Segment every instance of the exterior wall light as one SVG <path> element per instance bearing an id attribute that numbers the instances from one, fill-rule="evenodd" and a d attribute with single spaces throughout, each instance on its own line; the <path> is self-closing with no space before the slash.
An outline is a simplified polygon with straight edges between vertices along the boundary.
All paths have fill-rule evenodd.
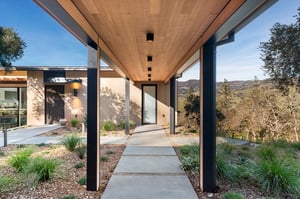
<path id="1" fill-rule="evenodd" d="M 76 96 L 78 95 L 78 90 L 81 88 L 82 80 L 78 79 L 75 79 L 71 81 L 71 87 L 73 90 L 73 95 Z"/>

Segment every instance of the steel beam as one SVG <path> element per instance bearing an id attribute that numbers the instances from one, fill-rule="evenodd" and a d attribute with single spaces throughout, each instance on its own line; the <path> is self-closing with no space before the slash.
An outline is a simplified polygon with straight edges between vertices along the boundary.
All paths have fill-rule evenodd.
<path id="1" fill-rule="evenodd" d="M 201 118 L 200 149 L 200 187 L 203 192 L 214 192 L 216 187 L 216 38 L 213 36 L 204 44 L 201 50 L 200 57 L 200 62 L 201 66 L 200 71 L 200 108 Z"/>
<path id="2" fill-rule="evenodd" d="M 100 94 L 100 88 L 99 61 L 100 56 L 98 52 L 94 47 L 88 46 L 88 66 L 87 75 L 88 79 L 87 81 L 88 85 L 87 90 L 87 190 L 92 191 L 96 191 L 99 189 L 100 179 L 100 168 L 99 170 L 100 162 L 99 163 L 100 156 L 100 147 L 99 126 L 100 116 L 99 112 L 100 102 L 99 98 Z"/>
<path id="3" fill-rule="evenodd" d="M 125 121 L 126 123 L 125 128 L 126 126 L 125 133 L 128 135 L 130 132 L 130 121 L 129 123 L 130 117 L 130 83 L 128 78 L 126 78 L 125 81 Z"/>
<path id="4" fill-rule="evenodd" d="M 176 79 L 177 78 L 173 77 L 170 80 L 170 134 L 175 134 L 175 116 L 176 100 Z"/>

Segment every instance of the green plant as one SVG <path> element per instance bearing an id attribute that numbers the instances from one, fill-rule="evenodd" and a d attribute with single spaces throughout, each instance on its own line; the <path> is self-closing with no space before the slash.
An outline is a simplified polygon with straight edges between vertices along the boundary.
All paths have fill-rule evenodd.
<path id="1" fill-rule="evenodd" d="M 68 196 L 64 196 L 60 199 L 76 199 L 76 196 L 72 195 L 66 195 Z"/>
<path id="2" fill-rule="evenodd" d="M 106 121 L 104 121 L 103 124 L 103 129 L 106 131 L 112 131 L 114 129 L 114 125 L 112 121 L 108 120 Z"/>
<path id="3" fill-rule="evenodd" d="M 243 195 L 239 193 L 232 192 L 229 192 L 225 193 L 222 197 L 222 199 L 244 199 Z"/>
<path id="4" fill-rule="evenodd" d="M 109 159 L 105 156 L 101 156 L 103 157 L 100 157 L 100 161 L 103 162 L 107 162 L 108 160 Z"/>
<path id="5" fill-rule="evenodd" d="M 80 159 L 83 159 L 85 155 L 86 151 L 86 146 L 84 145 L 80 145 L 76 150 L 77 154 Z"/>
<path id="6" fill-rule="evenodd" d="M 198 154 L 199 155 L 200 153 L 200 149 L 199 144 L 194 144 L 190 145 L 185 145 L 180 147 L 180 151 L 183 156 L 188 155 L 194 154 Z"/>
<path id="7" fill-rule="evenodd" d="M 127 121 L 124 120 L 120 121 L 119 126 L 120 129 L 125 129 L 126 127 L 126 122 Z M 135 121 L 131 120 L 129 120 L 129 124 L 130 128 L 131 129 L 136 127 L 136 125 Z"/>
<path id="8" fill-rule="evenodd" d="M 27 148 L 20 151 L 15 154 L 15 155 L 10 157 L 8 161 L 10 165 L 14 167 L 15 168 L 17 172 L 23 171 L 23 170 L 26 166 L 29 161 L 29 158 L 32 153 L 33 153 L 33 149 L 31 148 Z"/>
<path id="9" fill-rule="evenodd" d="M 79 144 L 81 140 L 77 135 L 73 134 L 70 136 L 68 136 L 64 138 L 62 142 L 65 147 L 70 151 L 74 151 L 77 145 L 78 144 Z"/>
<path id="10" fill-rule="evenodd" d="M 10 184 L 12 183 L 13 179 L 10 177 L 5 176 L 1 176 L 0 181 L 0 193 L 4 191 L 9 187 L 11 186 Z"/>
<path id="11" fill-rule="evenodd" d="M 234 149 L 236 149 L 236 146 L 232 144 L 228 143 L 222 143 L 218 145 L 218 150 L 222 150 L 222 153 L 225 155 L 231 155 Z"/>
<path id="12" fill-rule="evenodd" d="M 0 156 L 5 156 L 5 152 L 4 151 L 0 151 Z"/>
<path id="13" fill-rule="evenodd" d="M 42 147 L 47 145 L 44 143 L 39 143 L 41 144 L 38 144 L 35 146 Z"/>
<path id="14" fill-rule="evenodd" d="M 79 121 L 77 118 L 73 118 L 72 120 L 71 118 L 70 124 L 71 122 L 71 127 L 78 127 L 80 122 Z"/>
<path id="15" fill-rule="evenodd" d="M 257 156 L 263 160 L 268 160 L 270 161 L 275 160 L 277 155 L 276 152 L 275 148 L 268 145 L 264 145 L 266 146 L 261 146 L 256 152 Z"/>
<path id="16" fill-rule="evenodd" d="M 80 162 L 76 164 L 75 163 L 74 168 L 78 169 L 81 168 L 82 168 L 86 165 L 82 162 Z"/>
<path id="17" fill-rule="evenodd" d="M 19 144 L 18 146 L 17 144 L 17 149 L 24 148 L 27 146 L 24 144 Z"/>
<path id="18" fill-rule="evenodd" d="M 57 165 L 57 163 L 55 159 L 46 159 L 41 157 L 37 157 L 37 158 L 32 159 L 24 170 L 27 175 L 33 174 L 34 178 L 37 182 L 50 180 L 53 176 Z"/>
<path id="19" fill-rule="evenodd" d="M 58 135 L 58 132 L 57 131 L 53 131 L 52 134 L 53 135 Z"/>
<path id="20" fill-rule="evenodd" d="M 78 180 L 78 183 L 81 185 L 86 185 L 87 180 L 86 177 L 86 176 L 83 177 Z"/>
<path id="21" fill-rule="evenodd" d="M 109 150 L 105 153 L 108 155 L 116 154 L 115 153 L 115 152 L 111 150 Z"/>
<path id="22" fill-rule="evenodd" d="M 300 142 L 294 142 L 296 143 L 291 143 L 291 147 L 297 149 L 295 150 L 300 150 Z"/>
<path id="23" fill-rule="evenodd" d="M 260 161 L 255 165 L 254 170 L 254 176 L 257 181 L 260 185 L 263 191 L 270 193 L 274 193 L 276 197 L 287 195 L 298 196 L 300 195 L 300 181 L 299 170 L 297 174 L 297 169 L 292 162 L 284 160 L 273 159 L 271 160 L 264 160 Z"/>
<path id="24" fill-rule="evenodd" d="M 183 170 L 188 171 L 192 171 L 194 173 L 199 173 L 200 171 L 200 166 L 199 168 L 200 162 L 199 155 L 193 155 L 189 156 L 183 156 L 182 161 L 181 159 L 181 163 L 180 165 Z"/>

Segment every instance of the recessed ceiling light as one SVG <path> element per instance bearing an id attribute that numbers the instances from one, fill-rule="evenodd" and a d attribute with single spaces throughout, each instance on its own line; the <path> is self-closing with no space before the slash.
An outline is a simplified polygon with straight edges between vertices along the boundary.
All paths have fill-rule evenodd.
<path id="1" fill-rule="evenodd" d="M 154 40 L 154 34 L 152 33 L 147 33 L 146 36 L 146 41 L 149 42 L 153 42 Z"/>
<path id="2" fill-rule="evenodd" d="M 148 62 L 152 62 L 152 56 L 147 56 L 147 60 Z"/>
<path id="3" fill-rule="evenodd" d="M 148 74 L 148 77 L 151 77 L 151 74 Z"/>
<path id="4" fill-rule="evenodd" d="M 150 67 L 148 67 L 148 71 L 152 71 L 152 68 Z"/>
<path id="5" fill-rule="evenodd" d="M 151 78 L 149 78 L 148 81 L 151 81 Z"/>

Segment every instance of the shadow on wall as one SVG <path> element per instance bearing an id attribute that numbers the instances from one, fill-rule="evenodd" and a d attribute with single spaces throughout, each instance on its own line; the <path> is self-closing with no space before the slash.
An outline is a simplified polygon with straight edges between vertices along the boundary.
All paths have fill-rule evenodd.
<path id="1" fill-rule="evenodd" d="M 40 83 L 40 82 L 37 78 L 29 77 L 28 82 L 27 80 L 28 86 L 32 90 L 31 93 L 34 93 L 31 103 L 32 103 L 32 112 L 31 114 L 38 120 L 40 120 L 42 118 L 40 117 L 44 115 L 44 85 Z"/>
<path id="2" fill-rule="evenodd" d="M 120 93 L 113 92 L 113 90 L 107 87 L 103 87 L 105 88 L 101 88 L 100 94 L 101 112 L 101 127 L 104 120 L 105 121 L 110 120 L 117 124 L 121 121 L 125 119 L 125 96 L 120 94 Z M 130 120 L 131 120 L 135 121 L 138 126 L 141 122 L 141 107 L 139 106 L 135 103 L 131 101 L 130 102 Z"/>

